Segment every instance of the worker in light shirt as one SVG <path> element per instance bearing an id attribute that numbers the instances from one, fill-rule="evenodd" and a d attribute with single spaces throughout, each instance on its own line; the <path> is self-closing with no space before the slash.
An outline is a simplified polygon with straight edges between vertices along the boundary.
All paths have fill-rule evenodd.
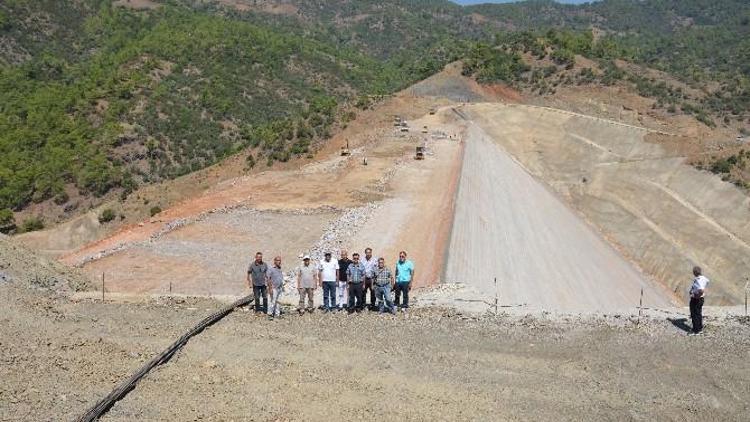
<path id="1" fill-rule="evenodd" d="M 690 300 L 689 305 L 693 331 L 691 334 L 696 335 L 701 334 L 703 327 L 702 309 L 704 302 L 706 288 L 710 280 L 706 277 L 702 275 L 702 269 L 698 266 L 694 266 L 693 271 L 694 278 L 689 290 Z"/>

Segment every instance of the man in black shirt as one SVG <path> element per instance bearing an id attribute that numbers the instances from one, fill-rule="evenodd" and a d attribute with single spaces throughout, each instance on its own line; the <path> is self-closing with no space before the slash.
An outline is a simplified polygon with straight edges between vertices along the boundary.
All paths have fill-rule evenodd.
<path id="1" fill-rule="evenodd" d="M 348 257 L 348 251 L 342 248 L 341 253 L 341 257 L 338 261 L 339 269 L 339 280 L 338 280 L 336 293 L 337 299 L 337 303 L 339 304 L 339 308 L 342 309 L 347 306 L 348 298 L 347 291 L 348 287 L 347 283 L 348 281 L 347 270 L 352 261 Z"/>

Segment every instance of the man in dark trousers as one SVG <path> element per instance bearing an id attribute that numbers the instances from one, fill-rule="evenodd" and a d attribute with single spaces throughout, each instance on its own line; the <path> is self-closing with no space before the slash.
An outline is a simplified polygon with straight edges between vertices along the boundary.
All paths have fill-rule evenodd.
<path id="1" fill-rule="evenodd" d="M 702 270 L 699 266 L 695 266 L 693 269 L 694 278 L 689 291 L 690 299 L 689 304 L 693 330 L 691 334 L 696 335 L 701 334 L 703 327 L 702 307 L 703 307 L 706 288 L 709 282 L 709 279 L 702 275 Z"/>
<path id="2" fill-rule="evenodd" d="M 323 293 L 323 302 L 324 312 L 333 312 L 337 311 L 336 300 L 336 289 L 337 281 L 339 278 L 339 266 L 337 260 L 332 260 L 332 254 L 329 252 L 324 252 L 324 259 L 319 262 L 318 269 L 319 274 L 318 279 L 322 285 Z"/>
<path id="3" fill-rule="evenodd" d="M 414 266 L 413 262 L 407 259 L 407 254 L 404 250 L 399 253 L 399 259 L 396 264 L 395 271 L 395 277 L 396 281 L 395 286 L 395 306 L 405 312 L 409 307 L 409 294 L 414 274 Z M 403 302 L 400 302 L 400 297 L 403 293 Z"/>
<path id="4" fill-rule="evenodd" d="M 339 309 L 347 308 L 348 296 L 348 275 L 347 270 L 352 261 L 348 257 L 348 252 L 345 248 L 340 251 L 340 259 L 338 260 L 339 272 L 338 281 L 336 291 L 336 298 Z"/>
<path id="5" fill-rule="evenodd" d="M 365 250 L 365 255 L 361 262 L 365 269 L 365 277 L 362 292 L 361 302 L 363 306 L 366 302 L 366 294 L 369 288 L 370 296 L 370 310 L 377 310 L 376 303 L 376 295 L 374 281 L 374 270 L 378 267 L 377 258 L 373 257 L 371 248 L 367 247 Z"/>
<path id="6" fill-rule="evenodd" d="M 248 288 L 252 287 L 256 314 L 267 313 L 267 305 L 268 298 L 266 282 L 268 267 L 262 258 L 263 256 L 261 252 L 257 252 L 254 261 L 250 263 L 247 273 L 247 282 Z M 261 297 L 263 302 L 262 307 L 260 303 Z"/>

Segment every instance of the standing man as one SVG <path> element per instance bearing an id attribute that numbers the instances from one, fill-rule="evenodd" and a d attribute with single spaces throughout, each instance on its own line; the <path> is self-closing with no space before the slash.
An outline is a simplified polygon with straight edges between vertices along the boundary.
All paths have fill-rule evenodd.
<path id="1" fill-rule="evenodd" d="M 268 269 L 267 274 L 266 272 L 268 286 L 271 295 L 270 304 L 270 308 L 268 312 L 270 321 L 274 319 L 274 317 L 279 317 L 281 313 L 279 299 L 283 291 L 284 276 L 281 267 L 281 256 L 276 256 L 272 267 Z"/>
<path id="2" fill-rule="evenodd" d="M 406 311 L 409 306 L 409 293 L 414 274 L 414 266 L 412 261 L 406 259 L 408 254 L 404 251 L 399 252 L 399 259 L 396 265 L 395 271 L 396 275 L 395 294 L 395 301 L 396 307 L 400 307 L 402 311 Z M 403 293 L 403 304 L 400 306 L 400 294 Z"/>
<path id="3" fill-rule="evenodd" d="M 353 261 L 347 266 L 348 290 L 348 310 L 351 315 L 355 310 L 359 312 L 364 308 L 363 297 L 363 291 L 362 286 L 364 281 L 365 269 L 364 265 L 359 262 L 359 253 L 353 253 Z"/>
<path id="4" fill-rule="evenodd" d="M 368 246 L 365 250 L 365 255 L 362 261 L 362 263 L 365 269 L 365 274 L 364 285 L 362 290 L 361 303 L 363 307 L 366 301 L 365 300 L 368 288 L 370 293 L 370 309 L 375 310 L 376 303 L 374 284 L 374 272 L 378 265 L 377 259 L 372 256 L 372 249 Z"/>
<path id="5" fill-rule="evenodd" d="M 339 270 L 339 274 L 336 292 L 337 300 L 340 310 L 347 306 L 348 275 L 347 271 L 348 267 L 352 262 L 348 257 L 348 252 L 346 249 L 342 249 L 340 253 L 340 259 L 338 260 Z"/>
<path id="6" fill-rule="evenodd" d="M 392 273 L 385 265 L 384 257 L 378 258 L 378 267 L 374 270 L 375 280 L 374 280 L 377 298 L 380 303 L 379 308 L 380 313 L 384 313 L 384 306 L 387 306 L 388 312 L 395 313 L 395 309 L 391 300 L 391 289 L 394 279 Z"/>
<path id="7" fill-rule="evenodd" d="M 318 284 L 316 269 L 311 264 L 309 255 L 305 255 L 303 258 L 303 262 L 297 272 L 297 287 L 299 294 L 299 298 L 298 311 L 301 316 L 304 312 L 304 300 L 307 295 L 308 301 L 308 305 L 307 309 L 310 314 L 314 311 L 314 303 L 313 298 L 314 292 Z"/>
<path id="8" fill-rule="evenodd" d="M 252 287 L 255 305 L 255 311 L 256 315 L 267 312 L 267 300 L 268 300 L 266 284 L 266 275 L 268 267 L 262 259 L 262 252 L 257 252 L 255 256 L 255 260 L 249 265 L 247 273 L 247 280 L 248 288 Z M 260 304 L 261 297 L 262 297 L 263 303 L 262 308 Z"/>
<path id="9" fill-rule="evenodd" d="M 695 335 L 701 334 L 703 328 L 702 313 L 702 308 L 704 303 L 705 291 L 707 286 L 710 281 L 708 278 L 702 275 L 702 270 L 698 265 L 693 268 L 694 279 L 689 290 L 690 298 L 689 306 L 693 329 L 692 334 Z"/>
<path id="10" fill-rule="evenodd" d="M 323 291 L 323 300 L 324 312 L 336 311 L 336 285 L 339 278 L 339 270 L 338 261 L 331 259 L 331 253 L 325 251 L 324 258 L 320 263 L 318 268 L 319 272 L 319 279 L 322 285 Z"/>

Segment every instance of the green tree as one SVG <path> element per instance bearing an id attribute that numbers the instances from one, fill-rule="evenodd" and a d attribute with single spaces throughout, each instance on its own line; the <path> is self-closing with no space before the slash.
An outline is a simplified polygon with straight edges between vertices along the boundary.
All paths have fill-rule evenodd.
<path id="1" fill-rule="evenodd" d="M 115 214 L 113 210 L 108 208 L 102 211 L 98 218 L 98 221 L 103 224 L 111 221 L 115 219 Z"/>
<path id="2" fill-rule="evenodd" d="M 32 216 L 25 219 L 22 223 L 20 229 L 22 233 L 36 231 L 44 229 L 44 223 L 42 218 L 38 216 Z"/>
<path id="3" fill-rule="evenodd" d="M 7 234 L 15 230 L 16 226 L 13 210 L 7 209 L 0 209 L 0 232 Z"/>

